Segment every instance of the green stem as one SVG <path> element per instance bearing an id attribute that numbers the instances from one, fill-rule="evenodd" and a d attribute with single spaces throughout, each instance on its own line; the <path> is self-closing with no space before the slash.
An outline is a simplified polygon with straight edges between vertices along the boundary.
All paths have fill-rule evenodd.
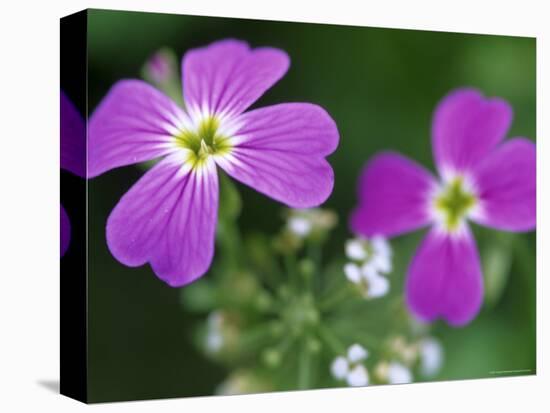
<path id="1" fill-rule="evenodd" d="M 233 222 L 229 222 L 229 220 L 225 220 L 222 224 L 224 227 L 224 236 L 220 240 L 221 248 L 223 252 L 223 258 L 226 268 L 236 268 L 240 265 L 240 260 L 239 247 L 241 244 L 240 234 L 237 225 Z"/>
<path id="2" fill-rule="evenodd" d="M 240 338 L 240 343 L 239 347 L 240 353 L 244 355 L 254 353 L 259 351 L 271 342 L 272 338 L 273 340 L 272 332 L 269 325 L 264 325 L 264 326 L 255 328 L 249 331 L 243 332 Z"/>
<path id="3" fill-rule="evenodd" d="M 536 263 L 535 256 L 525 237 L 517 237 L 513 244 L 515 255 L 515 260 L 517 264 L 521 269 L 522 276 L 525 277 L 528 286 L 533 295 L 531 298 L 534 302 L 536 298 Z M 535 328 L 536 324 L 536 310 L 535 306 L 528 306 L 528 312 L 532 322 L 532 328 Z"/>
<path id="4" fill-rule="evenodd" d="M 375 338 L 371 335 L 367 335 L 361 332 L 357 332 L 354 336 L 354 341 L 361 343 L 367 348 L 371 351 L 380 349 L 382 346 L 382 340 Z"/>
<path id="5" fill-rule="evenodd" d="M 266 284 L 272 291 L 276 291 L 279 284 L 279 281 L 282 277 L 283 272 L 280 267 L 279 262 L 275 259 L 271 260 L 272 266 L 269 270 L 263 269 L 260 270 L 261 275 L 262 279 Z"/>
<path id="6" fill-rule="evenodd" d="M 314 292 L 320 292 L 322 287 L 321 283 L 321 279 L 320 275 L 322 271 L 322 260 L 321 253 L 322 251 L 321 246 L 318 242 L 310 241 L 307 247 L 307 251 L 309 259 L 313 262 L 314 266 L 314 272 L 313 276 L 309 278 L 307 283 L 307 287 Z"/>
<path id="7" fill-rule="evenodd" d="M 345 284 L 344 287 L 340 288 L 337 292 L 329 296 L 320 302 L 319 309 L 324 312 L 328 312 L 329 311 L 342 302 L 350 299 L 355 297 L 355 292 L 351 289 L 349 284 Z"/>
<path id="8" fill-rule="evenodd" d="M 299 281 L 299 274 L 297 268 L 296 261 L 296 257 L 294 253 L 286 253 L 284 256 L 284 260 L 285 270 L 287 273 L 286 275 L 290 285 L 297 290 L 301 289 L 300 288 Z"/>
<path id="9" fill-rule="evenodd" d="M 324 326 L 320 325 L 317 328 L 319 336 L 332 351 L 337 355 L 345 353 L 346 348 L 340 341 L 333 333 L 330 329 Z"/>
<path id="10" fill-rule="evenodd" d="M 307 349 L 307 338 L 302 341 L 301 351 L 299 359 L 298 374 L 298 389 L 307 389 L 311 387 L 311 366 L 312 356 L 311 352 Z"/>

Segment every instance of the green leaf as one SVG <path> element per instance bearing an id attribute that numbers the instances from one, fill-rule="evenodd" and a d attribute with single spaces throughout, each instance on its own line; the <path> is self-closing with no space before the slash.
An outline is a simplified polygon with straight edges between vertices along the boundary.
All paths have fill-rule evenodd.
<path id="1" fill-rule="evenodd" d="M 203 278 L 186 287 L 181 290 L 181 302 L 184 307 L 190 311 L 195 312 L 207 312 L 217 308 L 217 292 L 215 288 L 208 279 Z"/>
<path id="2" fill-rule="evenodd" d="M 483 258 L 483 266 L 485 277 L 485 284 L 486 288 L 485 293 L 486 303 L 488 307 L 494 307 L 500 299 L 504 291 L 509 278 L 510 270 L 513 256 L 512 249 L 513 235 L 507 234 L 500 234 L 494 238 L 494 242 L 489 243 L 483 250 L 482 256 Z"/>
<path id="3" fill-rule="evenodd" d="M 220 195 L 218 216 L 220 221 L 225 221 L 229 220 L 234 221 L 240 214 L 242 206 L 242 203 L 240 195 L 233 181 L 224 173 L 220 170 L 219 175 Z"/>

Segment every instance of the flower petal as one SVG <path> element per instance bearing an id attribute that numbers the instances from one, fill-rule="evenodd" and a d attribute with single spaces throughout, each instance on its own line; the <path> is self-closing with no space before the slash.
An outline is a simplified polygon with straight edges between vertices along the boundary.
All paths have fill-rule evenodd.
<path id="1" fill-rule="evenodd" d="M 412 382 L 412 373 L 407 367 L 400 363 L 394 361 L 389 364 L 388 370 L 388 380 L 389 384 L 404 384 Z"/>
<path id="2" fill-rule="evenodd" d="M 334 359 L 334 360 L 331 365 L 331 372 L 334 378 L 341 380 L 345 378 L 346 378 L 350 368 L 348 360 L 345 357 L 339 356 Z"/>
<path id="3" fill-rule="evenodd" d="M 443 233 L 436 229 L 432 229 L 421 244 L 409 268 L 406 286 L 406 297 L 408 305 L 414 314 L 425 321 L 432 321 L 439 317 L 443 318 L 451 325 L 458 326 L 466 324 L 472 320 L 479 311 L 482 302 L 483 292 L 483 281 L 477 247 L 469 229 L 466 225 L 463 231 L 458 234 L 450 235 Z"/>
<path id="4" fill-rule="evenodd" d="M 70 172 L 80 177 L 85 177 L 86 173 L 86 133 L 84 119 L 70 100 L 61 90 L 60 99 L 60 160 L 61 168 Z"/>
<path id="5" fill-rule="evenodd" d="M 344 266 L 344 273 L 347 279 L 351 282 L 355 284 L 359 284 L 361 281 L 361 270 L 360 268 L 357 264 L 349 262 L 351 263 L 346 263 Z"/>
<path id="6" fill-rule="evenodd" d="M 503 144 L 487 157 L 473 172 L 481 204 L 479 216 L 471 217 L 478 223 L 501 230 L 512 231 L 524 231 L 533 230 L 536 225 L 536 148 L 534 143 L 524 138 L 514 138 Z"/>
<path id="7" fill-rule="evenodd" d="M 272 106 L 251 111 L 240 117 L 243 125 L 231 141 L 234 146 L 230 154 L 217 159 L 218 164 L 232 177 L 264 194 L 293 208 L 308 208 L 317 206 L 324 202 L 332 192 L 334 181 L 333 169 L 324 157 L 335 151 L 339 137 L 335 123 L 325 110 L 318 106 L 304 103 L 291 103 Z"/>
<path id="8" fill-rule="evenodd" d="M 434 377 L 440 370 L 443 363 L 444 351 L 440 342 L 434 338 L 429 337 L 424 339 L 420 343 L 420 370 L 425 377 Z"/>
<path id="9" fill-rule="evenodd" d="M 278 49 L 266 47 L 251 49 L 246 42 L 234 40 L 224 40 L 213 43 L 208 46 L 188 51 L 184 56 L 182 62 L 184 98 L 186 105 L 191 113 L 199 111 L 211 114 L 237 115 L 242 113 L 285 74 L 289 66 L 289 59 L 286 53 Z"/>
<path id="10" fill-rule="evenodd" d="M 141 162 L 153 159 L 173 151 L 173 137 L 187 120 L 187 116 L 172 100 L 156 89 L 141 80 L 123 80 L 115 84 L 92 115 L 89 124 L 89 137 L 88 172 L 90 177 L 94 177 L 104 172 L 117 167 Z"/>
<path id="11" fill-rule="evenodd" d="M 353 238 L 355 239 L 350 239 L 346 241 L 345 248 L 345 252 L 348 259 L 352 260 L 361 261 L 365 260 L 368 256 L 368 252 L 365 246 L 364 241 L 357 238 Z"/>
<path id="12" fill-rule="evenodd" d="M 457 172 L 466 172 L 484 158 L 504 137 L 510 126 L 513 114 L 510 105 L 504 100 L 497 98 L 485 98 L 477 91 L 473 89 L 459 89 L 447 95 L 439 104 L 434 114 L 432 129 L 432 142 L 435 161 L 441 175 L 445 177 L 448 173 Z"/>
<path id="13" fill-rule="evenodd" d="M 295 235 L 301 238 L 305 238 L 311 233 L 313 226 L 311 221 L 304 217 L 296 216 L 289 218 L 287 224 L 288 229 Z"/>
<path id="14" fill-rule="evenodd" d="M 107 240 L 110 251 L 119 261 L 128 266 L 139 266 L 149 262 L 157 276 L 173 287 L 186 285 L 205 273 L 209 268 L 213 255 L 218 202 L 218 182 L 215 164 L 212 160 L 208 161 L 201 167 L 194 169 L 182 165 L 182 159 L 178 153 L 164 159 L 149 171 L 123 196 L 112 212 L 107 223 Z"/>
<path id="15" fill-rule="evenodd" d="M 359 344 L 355 343 L 349 347 L 347 357 L 348 355 L 348 360 L 352 363 L 357 363 L 367 358 L 369 354 L 368 352 L 364 347 Z"/>
<path id="16" fill-rule="evenodd" d="M 411 160 L 396 153 L 386 152 L 376 156 L 369 161 L 362 173 L 359 182 L 359 205 L 352 214 L 350 224 L 353 232 L 368 237 L 377 235 L 384 236 L 393 236 L 420 228 L 428 224 L 431 219 L 428 202 L 429 195 L 436 185 L 435 180 L 429 172 Z"/>
<path id="17" fill-rule="evenodd" d="M 352 368 L 349 372 L 346 377 L 347 384 L 351 387 L 358 387 L 367 386 L 369 383 L 369 375 L 367 369 L 362 365 L 357 365 Z"/>
<path id="18" fill-rule="evenodd" d="M 60 256 L 63 257 L 66 252 L 68 248 L 70 243 L 71 231 L 70 221 L 65 209 L 61 204 L 60 206 Z"/>
<path id="19" fill-rule="evenodd" d="M 390 282 L 387 278 L 376 273 L 367 273 L 364 278 L 367 280 L 368 285 L 367 298 L 379 298 L 385 296 L 389 292 L 390 286 Z"/>

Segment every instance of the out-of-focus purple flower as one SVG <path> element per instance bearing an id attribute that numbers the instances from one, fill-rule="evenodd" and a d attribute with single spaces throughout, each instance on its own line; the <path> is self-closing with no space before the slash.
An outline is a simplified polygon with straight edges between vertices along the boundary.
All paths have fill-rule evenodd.
<path id="1" fill-rule="evenodd" d="M 172 75 L 170 62 L 166 54 L 161 51 L 154 53 L 148 61 L 146 67 L 147 72 L 151 78 L 154 82 L 160 84 L 167 81 L 170 77 Z"/>
<path id="2" fill-rule="evenodd" d="M 139 266 L 149 262 L 157 276 L 172 286 L 182 286 L 195 280 L 208 270 L 213 256 L 218 203 L 217 165 L 234 178 L 264 194 L 291 207 L 304 208 L 316 206 L 325 201 L 332 191 L 334 181 L 333 170 L 325 158 L 335 150 L 339 137 L 335 123 L 325 110 L 316 105 L 305 103 L 285 103 L 245 112 L 260 96 L 284 75 L 290 65 L 286 52 L 271 47 L 252 49 L 243 41 L 225 40 L 185 53 L 182 63 L 184 110 L 161 92 L 144 82 L 136 80 L 123 80 L 114 85 L 92 116 L 89 127 L 89 156 L 88 173 L 94 177 L 114 168 L 162 157 L 121 199 L 109 217 L 106 230 L 109 249 L 118 260 L 127 266 Z"/>
<path id="3" fill-rule="evenodd" d="M 498 98 L 484 98 L 477 90 L 459 89 L 446 96 L 440 103 L 435 111 L 432 128 L 432 147 L 440 179 L 436 180 L 429 171 L 412 161 L 396 153 L 388 152 L 377 155 L 366 165 L 359 182 L 359 205 L 352 214 L 350 224 L 353 231 L 364 236 L 380 235 L 392 237 L 427 226 L 432 226 L 409 267 L 406 285 L 406 300 L 413 313 L 425 321 L 431 321 L 441 317 L 452 325 L 463 325 L 471 321 L 479 311 L 483 295 L 483 281 L 478 252 L 467 221 L 473 222 L 500 230 L 517 232 L 534 230 L 536 217 L 536 152 L 534 143 L 524 138 L 513 138 L 503 142 L 512 120 L 512 110 L 508 103 Z"/>
<path id="4" fill-rule="evenodd" d="M 85 141 L 85 126 L 83 118 L 68 97 L 61 90 L 60 97 L 60 168 L 72 173 L 77 176 L 84 178 L 86 174 L 86 169 L 85 156 L 86 152 Z M 60 209 L 60 256 L 63 256 L 69 247 L 70 241 L 71 230 L 69 217 L 61 204 Z"/>

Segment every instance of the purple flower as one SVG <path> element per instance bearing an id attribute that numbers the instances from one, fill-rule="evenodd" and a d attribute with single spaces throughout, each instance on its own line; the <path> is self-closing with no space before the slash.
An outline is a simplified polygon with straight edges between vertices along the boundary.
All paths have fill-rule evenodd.
<path id="1" fill-rule="evenodd" d="M 80 177 L 85 177 L 85 126 L 83 118 L 68 97 L 61 90 L 60 99 L 60 164 L 61 168 Z M 71 230 L 69 217 L 61 204 L 60 206 L 60 255 L 63 256 L 69 247 L 70 241 Z"/>
<path id="2" fill-rule="evenodd" d="M 182 62 L 183 95 L 186 107 L 182 109 L 162 93 L 146 83 L 136 80 L 123 80 L 114 85 L 95 112 L 89 124 L 89 176 L 94 177 L 114 168 L 162 157 L 121 199 L 108 218 L 106 233 L 109 249 L 118 260 L 127 266 L 139 266 L 149 262 L 157 276 L 172 286 L 182 286 L 195 280 L 208 270 L 213 256 L 218 203 L 218 166 L 232 177 L 266 195 L 291 207 L 302 208 L 317 206 L 325 201 L 332 191 L 334 180 L 332 168 L 325 158 L 335 150 L 339 137 L 335 123 L 323 108 L 309 103 L 285 103 L 245 112 L 260 96 L 284 75 L 289 66 L 289 58 L 283 51 L 272 48 L 250 49 L 246 42 L 225 40 L 185 53 Z"/>
<path id="3" fill-rule="evenodd" d="M 516 232 L 534 230 L 536 215 L 536 155 L 534 143 L 524 138 L 515 138 L 502 142 L 512 121 L 512 109 L 505 101 L 497 98 L 486 99 L 477 90 L 459 89 L 451 93 L 442 100 L 435 111 L 432 128 L 432 143 L 434 156 L 440 179 L 436 180 L 428 170 L 397 153 L 388 152 L 377 155 L 368 163 L 361 175 L 359 186 L 359 205 L 352 215 L 350 224 L 353 231 L 366 236 L 380 235 L 389 237 L 398 235 L 427 226 L 431 227 L 409 267 L 406 285 L 406 300 L 413 313 L 425 321 L 432 321 L 440 316 L 452 325 L 463 325 L 471 321 L 479 311 L 483 295 L 482 273 L 476 244 L 468 225 L 468 221 L 500 230 Z"/>
<path id="4" fill-rule="evenodd" d="M 146 65 L 146 69 L 152 80 L 157 83 L 162 83 L 166 81 L 170 78 L 171 72 L 170 62 L 166 54 L 161 51 L 158 51 L 150 58 Z"/>

